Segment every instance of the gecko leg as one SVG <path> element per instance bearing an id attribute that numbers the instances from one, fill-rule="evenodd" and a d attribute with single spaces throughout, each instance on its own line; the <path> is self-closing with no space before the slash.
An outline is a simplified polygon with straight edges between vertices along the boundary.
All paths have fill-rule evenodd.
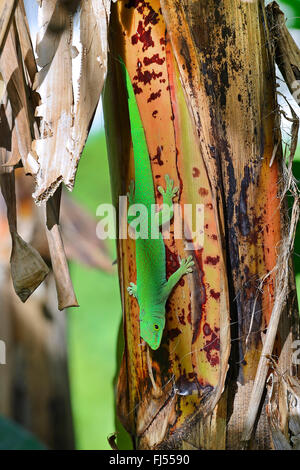
<path id="1" fill-rule="evenodd" d="M 161 226 L 168 222 L 172 219 L 174 214 L 173 207 L 173 200 L 177 193 L 179 189 L 178 187 L 174 187 L 174 181 L 170 179 L 169 175 L 165 175 L 166 187 L 165 191 L 160 185 L 157 190 L 162 194 L 163 198 L 163 207 L 161 211 L 156 214 L 156 221 L 160 227 Z"/>
<path id="2" fill-rule="evenodd" d="M 193 272 L 192 266 L 194 265 L 194 261 L 192 259 L 192 255 L 187 258 L 182 260 L 181 259 L 180 266 L 175 273 L 172 274 L 165 285 L 163 289 L 163 295 L 165 300 L 167 300 L 173 289 L 179 281 L 183 275 Z"/>
<path id="3" fill-rule="evenodd" d="M 128 294 L 134 297 L 137 298 L 137 286 L 132 282 L 131 281 L 129 288 L 128 286 L 127 291 L 130 293 Z"/>

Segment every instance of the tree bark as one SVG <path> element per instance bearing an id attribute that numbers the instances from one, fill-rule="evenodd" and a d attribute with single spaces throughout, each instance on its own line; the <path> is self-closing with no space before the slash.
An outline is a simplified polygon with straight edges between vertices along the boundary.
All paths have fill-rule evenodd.
<path id="1" fill-rule="evenodd" d="M 132 240 L 118 240 L 119 270 L 124 316 L 125 349 L 118 382 L 118 415 L 139 449 L 163 448 L 236 449 L 243 448 L 268 449 L 274 446 L 265 407 L 266 381 L 270 368 L 263 344 L 276 360 L 276 368 L 297 377 L 297 369 L 292 363 L 292 341 L 298 337 L 299 323 L 293 272 L 289 260 L 291 237 L 285 196 L 286 186 L 276 94 L 275 59 L 263 1 L 225 0 L 221 3 L 214 0 L 150 0 L 125 0 L 113 5 L 110 28 L 110 58 L 104 100 L 106 127 L 114 203 L 118 207 L 118 197 L 127 193 L 130 180 L 134 178 L 133 155 L 128 118 L 127 100 L 118 57 L 125 62 L 133 83 L 147 140 L 155 186 L 163 183 L 164 175 L 169 174 L 180 188 L 179 204 L 204 204 L 204 242 L 202 248 L 192 239 L 195 268 L 192 278 L 176 288 L 167 305 L 165 335 L 161 346 L 156 353 L 140 345 L 138 305 L 127 294 L 126 288 L 135 278 L 135 246 Z M 172 238 L 166 241 L 167 277 L 176 269 L 178 258 L 186 257 L 185 241 Z M 287 389 L 281 388 L 279 429 L 287 439 L 288 423 Z M 117 221 L 122 227 L 126 222 L 124 215 Z M 250 401 L 254 405 L 250 416 L 249 409 Z"/>

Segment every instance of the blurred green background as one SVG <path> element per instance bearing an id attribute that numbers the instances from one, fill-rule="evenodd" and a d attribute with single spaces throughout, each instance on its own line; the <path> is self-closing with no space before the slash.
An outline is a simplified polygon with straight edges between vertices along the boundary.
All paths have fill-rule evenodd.
<path id="1" fill-rule="evenodd" d="M 120 424 L 115 422 L 115 411 L 114 382 L 117 371 L 118 334 L 122 317 L 122 311 L 118 278 L 116 269 L 114 275 L 87 268 L 75 263 L 71 263 L 71 275 L 80 307 L 68 310 L 68 331 L 69 363 L 71 386 L 71 395 L 75 428 L 75 436 L 78 449 L 111 449 L 106 438 L 111 434 L 120 429 Z M 110 180 L 104 130 L 92 133 L 88 141 L 80 163 L 73 195 L 94 217 L 99 204 L 111 202 Z M 124 430 L 122 435 L 118 434 L 118 445 L 125 449 L 131 448 L 131 442 Z M 115 241 L 108 241 L 113 260 L 117 259 Z M 89 171 L 92 166 L 93 172 Z"/>
<path id="2" fill-rule="evenodd" d="M 110 449 L 107 439 L 108 435 L 121 428 L 119 424 L 115 422 L 115 411 L 114 382 L 117 371 L 117 355 L 119 331 L 121 319 L 121 305 L 117 273 L 110 275 L 72 263 L 71 268 L 71 274 L 81 308 L 68 310 L 68 340 L 72 403 L 75 428 L 76 444 L 78 449 Z M 103 130 L 94 130 L 89 139 L 80 163 L 73 196 L 95 217 L 97 205 L 111 202 L 110 181 L 106 151 L 105 138 Z M 289 27 L 300 29 L 300 8 L 299 0 L 281 2 L 289 19 Z M 131 449 L 131 441 L 124 431 L 119 434 L 118 444 L 121 449 Z M 295 261 L 298 291 L 300 296 L 300 256 L 295 254 Z M 294 174 L 300 180 L 300 146 L 298 150 L 294 166 Z M 300 238 L 298 229 L 295 252 L 300 254 Z M 115 244 L 111 241 L 110 246 L 112 259 L 116 259 Z"/>

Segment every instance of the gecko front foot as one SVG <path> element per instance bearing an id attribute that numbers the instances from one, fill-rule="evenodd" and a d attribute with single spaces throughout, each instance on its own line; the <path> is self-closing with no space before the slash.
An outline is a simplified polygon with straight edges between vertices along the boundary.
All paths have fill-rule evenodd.
<path id="1" fill-rule="evenodd" d="M 137 297 L 137 286 L 132 282 L 131 281 L 129 288 L 128 286 L 127 290 L 129 293 L 129 295 L 134 296 L 136 299 Z"/>
<path id="2" fill-rule="evenodd" d="M 163 189 L 162 186 L 160 186 L 158 187 L 158 191 L 162 194 L 164 203 L 170 205 L 172 204 L 172 201 L 173 199 L 176 195 L 179 189 L 178 187 L 173 187 L 174 185 L 174 181 L 170 179 L 169 175 L 165 175 L 166 186 L 166 190 Z"/>
<path id="3" fill-rule="evenodd" d="M 180 264 L 180 268 L 184 276 L 184 274 L 187 274 L 193 272 L 192 265 L 193 267 L 195 263 L 194 262 L 192 259 L 192 256 L 189 256 L 188 258 L 181 260 Z"/>

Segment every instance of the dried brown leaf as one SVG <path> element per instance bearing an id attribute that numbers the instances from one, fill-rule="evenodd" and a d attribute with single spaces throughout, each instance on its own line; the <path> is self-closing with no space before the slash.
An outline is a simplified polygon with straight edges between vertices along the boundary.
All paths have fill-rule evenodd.
<path id="1" fill-rule="evenodd" d="M 46 234 L 51 257 L 52 266 L 54 274 L 58 299 L 58 305 L 59 311 L 69 307 L 77 307 L 78 304 L 70 276 L 69 270 L 64 248 L 59 222 L 60 205 L 61 195 L 61 185 L 53 196 L 46 202 Z"/>
<path id="2" fill-rule="evenodd" d="M 36 110 L 36 115 L 41 117 L 40 133 L 41 137 L 33 143 L 33 149 L 37 152 L 40 168 L 37 174 L 37 186 L 33 197 L 38 201 L 43 198 L 48 199 L 55 191 L 63 180 L 68 181 L 71 156 L 66 146 L 73 120 L 72 110 L 73 102 L 71 44 L 72 38 L 72 26 L 71 17 L 67 17 L 69 21 L 64 29 L 54 35 L 51 29 L 51 23 L 58 22 L 66 23 L 66 13 L 58 5 L 57 0 L 47 0 L 42 2 L 39 12 L 39 22 L 41 26 L 37 39 L 37 62 L 41 69 L 36 78 L 34 86 L 41 96 L 41 104 Z"/>
<path id="3" fill-rule="evenodd" d="M 0 0 L 0 51 L 1 51 L 6 39 L 14 12 L 18 2 L 17 0 Z"/>
<path id="4" fill-rule="evenodd" d="M 79 100 L 74 104 L 74 92 L 72 82 L 72 57 L 74 57 L 74 48 L 72 44 L 72 15 L 55 0 L 44 0 L 39 11 L 39 15 L 41 26 L 37 45 L 38 63 L 42 68 L 37 77 L 35 86 L 41 97 L 41 104 L 37 109 L 37 115 L 41 117 L 41 138 L 35 141 L 33 148 L 37 152 L 40 169 L 37 175 L 37 185 L 33 196 L 38 204 L 51 197 L 62 181 L 70 191 L 73 188 L 77 167 L 101 93 L 107 69 L 107 28 L 110 10 L 110 0 L 86 0 L 82 3 L 80 18 L 81 64 L 81 70 L 79 82 Z M 55 34 L 52 27 L 55 23 Z M 56 25 L 63 25 L 62 29 Z"/>
<path id="5" fill-rule="evenodd" d="M 287 27 L 285 17 L 277 2 L 273 1 L 266 8 L 269 24 L 274 46 L 276 62 L 283 76 L 292 95 L 299 94 L 300 66 L 300 51 L 296 44 Z M 299 106 L 300 102 L 296 96 L 296 101 Z"/>
<path id="6" fill-rule="evenodd" d="M 0 63 L 0 68 L 7 94 L 7 108 L 11 106 L 11 117 L 8 127 L 5 132 L 9 143 L 6 148 L 7 152 L 7 158 L 1 162 L 10 165 L 16 165 L 21 158 L 26 173 L 35 174 L 37 170 L 38 165 L 31 151 L 34 123 L 33 115 L 29 105 L 27 91 L 28 93 L 27 84 L 25 78 L 18 34 L 15 22 L 13 22 L 10 27 L 4 49 L 1 54 Z M 8 134 L 12 136 L 10 140 Z"/>
<path id="7" fill-rule="evenodd" d="M 1 190 L 7 206 L 7 214 L 12 242 L 12 248 L 10 261 L 11 267 L 11 273 L 14 287 L 17 294 L 24 303 L 40 284 L 48 274 L 49 270 L 39 253 L 29 244 L 22 239 L 17 232 L 16 204 L 15 189 L 15 180 L 13 171 L 9 172 L 1 174 L 0 178 L 1 186 Z"/>
<path id="8" fill-rule="evenodd" d="M 0 71 L 0 102 L 1 102 L 4 95 L 6 89 L 2 74 L 1 73 Z"/>
<path id="9" fill-rule="evenodd" d="M 49 272 L 49 269 L 39 254 L 31 245 L 26 243 L 18 234 L 17 232 L 13 232 L 12 235 L 13 245 L 11 259 L 11 271 L 13 283 L 16 293 L 24 303 L 46 277 Z"/>
<path id="10" fill-rule="evenodd" d="M 273 371 L 270 375 L 267 382 L 268 399 L 268 403 L 266 408 L 271 430 L 274 447 L 277 450 L 300 450 L 300 381 L 295 377 L 291 376 L 287 373 L 282 373 L 279 369 L 274 359 L 270 356 L 268 356 Z M 284 423 L 288 421 L 288 428 L 284 429 Z"/>

